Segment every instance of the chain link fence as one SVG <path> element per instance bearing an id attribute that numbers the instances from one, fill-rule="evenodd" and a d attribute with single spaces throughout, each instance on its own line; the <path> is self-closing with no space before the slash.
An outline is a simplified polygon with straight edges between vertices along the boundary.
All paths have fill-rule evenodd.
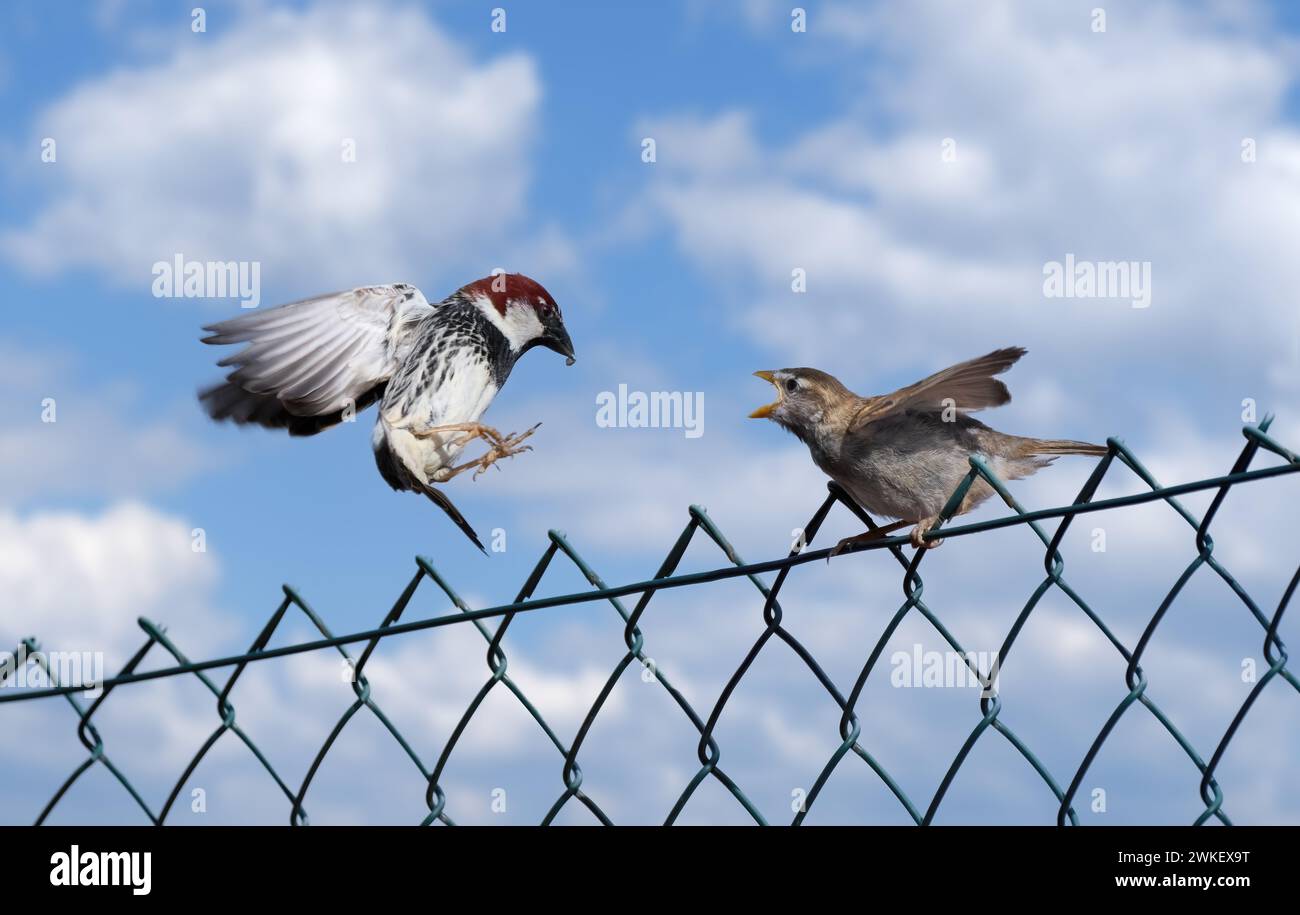
<path id="1" fill-rule="evenodd" d="M 599 804 L 584 791 L 580 757 L 586 738 L 619 679 L 633 663 L 644 666 L 698 733 L 698 767 L 663 822 L 673 824 L 702 783 L 715 778 L 758 824 L 767 823 L 757 807 L 724 768 L 715 730 L 735 690 L 773 638 L 788 645 L 839 707 L 838 746 L 825 762 L 792 823 L 802 824 L 831 775 L 851 756 L 870 768 L 918 825 L 929 825 L 977 741 L 990 730 L 1022 756 L 1056 799 L 1058 825 L 1079 823 L 1074 806 L 1084 775 L 1122 718 L 1140 705 L 1169 733 L 1200 774 L 1199 793 L 1204 809 L 1194 822 L 1232 824 L 1215 772 L 1235 734 L 1264 689 L 1276 679 L 1300 695 L 1278 628 L 1300 578 L 1298 566 L 1275 609 L 1262 609 L 1215 555 L 1210 526 L 1232 487 L 1300 471 L 1300 458 L 1268 435 L 1271 417 L 1243 430 L 1246 443 L 1228 475 L 1163 488 L 1124 443 L 1110 438 L 1107 451 L 1071 505 L 1027 512 L 979 457 L 971 458 L 971 468 L 946 505 L 941 524 L 946 525 L 970 486 L 982 477 L 1013 511 L 1005 517 L 942 528 L 943 538 L 974 535 L 991 529 L 1028 524 L 1044 546 L 1044 575 L 1003 640 L 993 670 L 1001 670 L 1027 620 L 1048 591 L 1059 591 L 1084 614 L 1125 661 L 1126 692 L 1067 781 L 1050 772 L 1026 743 L 1003 720 L 993 677 L 980 669 L 923 598 L 924 586 L 918 570 L 926 551 L 904 554 L 907 536 L 891 536 L 852 547 L 846 552 L 887 551 L 901 568 L 904 597 L 846 693 L 833 682 L 811 652 L 782 624 L 781 590 L 793 567 L 827 559 L 830 549 L 808 549 L 831 510 L 839 503 L 872 530 L 878 525 L 834 484 L 804 529 L 804 539 L 785 558 L 750 564 L 743 560 L 703 509 L 692 505 L 688 522 L 652 580 L 610 587 L 559 532 L 550 531 L 550 542 L 511 604 L 471 609 L 429 560 L 418 557 L 415 575 L 376 629 L 336 636 L 300 595 L 286 585 L 283 599 L 245 654 L 192 662 L 154 621 L 138 620 L 147 638 L 118 674 L 104 681 L 101 693 L 88 704 L 74 694 L 84 686 L 58 683 L 35 638 L 25 639 L 14 654 L 41 668 L 51 686 L 0 690 L 0 703 L 65 700 L 75 715 L 78 738 L 88 753 L 34 818 L 42 825 L 74 784 L 95 765 L 104 766 L 153 824 L 165 824 L 185 783 L 221 738 L 241 742 L 283 793 L 291 825 L 308 825 L 307 796 L 318 770 L 349 722 L 358 714 L 372 714 L 403 750 L 426 784 L 422 824 L 454 824 L 440 780 L 466 729 L 493 689 L 512 693 L 562 759 L 562 788 L 542 822 L 549 825 L 567 804 L 581 804 L 602 823 L 613 824 Z M 925 618 L 983 684 L 976 721 L 929 801 L 911 797 L 862 743 L 856 704 L 891 635 L 912 612 Z M 1266 668 L 1206 759 L 1148 694 L 1141 660 L 1161 622 L 1194 573 L 1222 578 L 1261 630 Z M 1151 616 L 1135 646 L 1127 647 L 1065 578 L 1065 564 L 1058 547 L 1076 516 L 1157 501 L 1165 502 L 1189 525 L 1197 552 Z M 381 640 L 405 633 L 454 625 L 476 627 L 487 646 L 487 676 L 430 768 L 382 710 L 364 671 Z M 518 614 L 589 602 L 607 602 L 622 620 L 625 649 L 570 741 L 559 735 L 509 673 L 504 639 Z M 646 653 L 642 623 L 648 604 L 658 591 L 746 577 L 761 595 L 764 628 L 709 709 L 696 709 Z M 353 669 L 354 702 L 343 711 L 296 786 L 279 772 L 253 738 L 240 727 L 229 695 L 248 665 L 292 654 L 336 650 Z M 218 722 L 158 807 L 152 805 L 113 760 L 93 720 L 101 706 L 124 685 L 153 679 L 196 676 L 214 697 Z M 532 597 L 554 562 L 562 556 L 582 573 L 593 590 L 542 598 Z M 698 535 L 714 542 L 729 564 L 702 573 L 674 574 L 687 549 Z M 402 622 L 407 606 L 426 579 L 454 604 L 455 613 Z M 1148 487 L 1138 494 L 1094 501 L 1098 486 L 1115 467 L 1125 467 Z M 270 639 L 291 611 L 305 615 L 320 638 L 270 649 Z M 1214 491 L 1210 507 L 1198 518 L 1177 497 L 1198 491 Z M 145 672 L 136 669 L 156 646 L 175 663 Z M 1250 470 L 1260 450 L 1282 459 L 1282 463 Z M 233 667 L 220 686 L 209 673 Z M 0 666 L 0 683 L 14 669 Z M 1059 521 L 1052 532 L 1043 525 Z"/>

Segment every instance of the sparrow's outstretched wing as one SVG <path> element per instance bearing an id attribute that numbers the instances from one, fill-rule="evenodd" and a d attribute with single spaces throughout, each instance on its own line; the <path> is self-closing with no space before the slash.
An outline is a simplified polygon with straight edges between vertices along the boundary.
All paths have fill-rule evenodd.
<path id="1" fill-rule="evenodd" d="M 941 410 L 949 406 L 962 413 L 1002 405 L 1010 401 L 1011 397 L 1006 385 L 994 377 L 1010 368 L 1027 351 L 1019 346 L 996 350 L 986 355 L 954 365 L 888 395 L 866 398 L 850 423 L 850 432 L 884 417 L 907 410 Z"/>
<path id="2" fill-rule="evenodd" d="M 245 315 L 204 328 L 212 333 L 202 341 L 209 344 L 248 343 L 244 349 L 218 363 L 221 367 L 235 366 L 225 382 L 200 392 L 201 401 L 213 419 L 289 428 L 291 434 L 312 434 L 339 421 L 346 409 L 359 410 L 376 400 L 411 345 L 413 325 L 433 311 L 423 294 L 413 286 L 400 284 L 367 287 L 321 296 Z"/>

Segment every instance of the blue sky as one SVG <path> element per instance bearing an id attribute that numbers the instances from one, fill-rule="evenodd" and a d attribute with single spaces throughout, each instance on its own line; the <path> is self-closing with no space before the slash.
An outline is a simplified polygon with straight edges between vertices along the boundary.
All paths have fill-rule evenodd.
<path id="1" fill-rule="evenodd" d="M 1300 341 L 1293 240 L 1300 229 L 1300 140 L 1294 12 L 1284 4 L 1112 3 L 1096 32 L 1092 3 L 806 4 L 808 31 L 792 33 L 788 3 L 506 4 L 506 32 L 491 31 L 493 4 L 210 4 L 204 33 L 191 31 L 191 3 L 8 4 L 0 14 L 0 292 L 9 304 L 0 333 L 0 462 L 7 481 L 0 503 L 0 644 L 28 635 L 122 661 L 138 642 L 137 615 L 162 621 L 191 658 L 227 653 L 248 643 L 291 582 L 338 632 L 374 626 L 426 554 L 473 605 L 507 602 L 558 527 L 609 582 L 649 578 L 697 502 L 751 560 L 779 555 L 822 498 L 824 481 L 795 440 L 745 416 L 768 395 L 753 369 L 815 364 L 861 393 L 883 392 L 1000 345 L 1029 347 L 1007 379 L 1016 400 L 984 420 L 1009 432 L 1093 440 L 1123 437 L 1166 483 L 1225 473 L 1240 447 L 1244 400 L 1279 414 L 1273 433 L 1295 448 Z M 198 328 L 239 312 L 235 301 L 153 298 L 151 265 L 176 255 L 261 263 L 263 306 L 354 285 L 407 280 L 435 299 L 499 266 L 536 276 L 561 303 L 580 358 L 572 369 L 546 350 L 527 355 L 487 416 L 504 431 L 542 422 L 533 451 L 448 492 L 481 533 L 503 529 L 508 549 L 484 558 L 422 499 L 389 491 L 372 467 L 368 417 L 308 441 L 208 423 L 193 393 L 218 375 Z M 1049 599 L 1004 671 L 1006 713 L 1064 783 L 1123 691 L 1122 666 L 1075 610 Z M 768 649 L 721 721 L 723 753 L 775 819 L 834 749 L 836 716 L 790 654 Z M 1152 644 L 1152 687 L 1207 757 L 1245 693 L 1240 661 L 1259 654 L 1262 633 L 1218 583 L 1197 580 Z M 594 797 L 630 821 L 660 820 L 695 769 L 690 725 L 634 674 L 619 687 L 582 757 Z M 1192 553 L 1190 529 L 1154 505 L 1101 520 L 1111 548 L 1096 554 L 1083 524 L 1066 541 L 1072 578 L 1130 644 Z M 468 822 L 536 821 L 560 789 L 559 762 L 515 710 L 493 698 L 448 773 L 449 813 Z M 512 670 L 569 737 L 622 651 L 621 628 L 608 606 L 539 612 L 511 627 Z M 1042 570 L 1027 531 L 956 540 L 926 560 L 927 597 L 969 648 L 994 650 Z M 801 571 L 787 588 L 793 621 L 845 691 L 900 597 L 893 561 L 876 553 Z M 760 604 L 740 586 L 658 596 L 644 626 L 652 654 L 703 710 L 761 629 Z M 386 644 L 373 675 L 428 762 L 487 672 L 477 634 L 439 631 Z M 977 701 L 961 690 L 891 690 L 883 677 L 864 720 L 871 746 L 924 803 L 974 721 Z M 107 744 L 158 798 L 215 723 L 209 699 L 180 683 L 122 690 L 102 711 Z M 327 658 L 304 658 L 252 672 L 234 702 L 296 777 L 350 697 Z M 1246 822 L 1298 821 L 1299 697 L 1270 687 L 1223 766 L 1227 810 Z M 1199 814 L 1193 768 L 1137 714 L 1088 774 L 1113 800 L 1092 822 L 1184 822 Z M 409 822 L 423 792 L 378 732 L 357 725 L 308 798 L 315 821 Z M 1231 497 L 1218 524 L 1218 553 L 1270 611 L 1298 557 L 1286 527 L 1298 484 L 1288 477 Z M 940 822 L 1049 822 L 1056 806 L 1005 746 L 985 738 L 944 805 Z M 4 731 L 52 733 L 40 756 L 6 740 L 5 820 L 27 821 L 78 758 L 73 719 L 64 708 L 7 705 Z M 194 778 L 214 800 L 197 822 L 284 821 L 264 778 L 225 742 Z M 596 397 L 619 387 L 703 393 L 704 434 L 597 426 Z M 1151 263 L 1152 302 L 1043 296 L 1043 265 L 1066 258 Z M 811 820 L 899 822 L 901 809 L 849 761 Z M 1070 500 L 1092 463 L 1070 458 L 1013 490 L 1031 508 Z M 114 786 L 90 780 L 59 811 L 69 821 L 129 818 Z M 712 784 L 688 810 L 691 821 L 733 821 L 740 810 Z M 581 576 L 559 568 L 538 593 L 581 589 Z M 931 630 L 907 623 L 894 642 L 939 647 Z M 494 786 L 518 799 L 503 818 L 486 807 Z M 700 544 L 683 568 L 712 568 L 723 558 Z M 410 614 L 445 611 L 429 591 Z M 40 422 L 44 399 L 56 400 L 58 422 Z M 356 162 L 340 161 L 342 139 L 356 140 Z M 45 137 L 57 141 L 56 162 L 40 161 Z M 192 529 L 204 530 L 208 552 L 191 551 Z M 791 291 L 793 269 L 806 271 L 807 292 Z M 857 532 L 836 515 L 826 536 Z"/>

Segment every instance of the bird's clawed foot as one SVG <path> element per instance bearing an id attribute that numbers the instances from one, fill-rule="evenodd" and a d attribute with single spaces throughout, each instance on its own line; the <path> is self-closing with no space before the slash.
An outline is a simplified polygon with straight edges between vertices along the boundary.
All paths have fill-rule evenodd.
<path id="1" fill-rule="evenodd" d="M 855 536 L 842 539 L 831 550 L 827 557 L 828 562 L 833 557 L 838 555 L 850 546 L 871 542 L 881 539 L 912 522 L 905 520 L 901 520 L 877 528 Z"/>
<path id="2" fill-rule="evenodd" d="M 943 539 L 927 540 L 923 539 L 923 535 L 930 531 L 939 521 L 939 517 L 931 517 L 920 520 L 910 533 L 910 543 L 919 550 L 937 548 L 943 543 Z"/>
<path id="3" fill-rule="evenodd" d="M 542 423 L 538 423 L 524 432 L 502 436 L 496 429 L 478 424 L 459 424 L 452 426 L 442 426 L 426 431 L 423 435 L 436 431 L 463 431 L 469 433 L 466 442 L 477 437 L 485 439 L 490 445 L 488 451 L 479 458 L 454 467 L 437 469 L 430 478 L 439 483 L 445 482 L 467 470 L 474 469 L 473 480 L 499 460 L 532 450 L 531 446 L 520 444 L 526 439 L 530 437 Z"/>
<path id="4" fill-rule="evenodd" d="M 522 433 L 506 435 L 493 442 L 492 446 L 479 460 L 470 462 L 458 469 L 466 469 L 472 466 L 476 468 L 472 478 L 476 478 L 499 460 L 532 450 L 532 446 L 520 444 L 531 436 L 542 423 L 538 423 Z"/>

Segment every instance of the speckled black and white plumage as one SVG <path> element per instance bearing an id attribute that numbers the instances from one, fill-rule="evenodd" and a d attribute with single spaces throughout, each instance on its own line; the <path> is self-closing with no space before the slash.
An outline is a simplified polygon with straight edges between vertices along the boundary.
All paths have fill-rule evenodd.
<path id="1" fill-rule="evenodd" d="M 422 493 L 444 509 L 481 550 L 482 546 L 472 528 L 435 484 L 444 480 L 464 446 L 464 433 L 426 431 L 445 425 L 477 423 L 503 385 L 521 354 L 540 344 L 572 358 L 572 348 L 557 305 L 541 285 L 521 274 L 484 277 L 431 306 L 417 288 L 406 284 L 366 287 L 291 303 L 210 326 L 209 344 L 248 343 L 244 349 L 218 364 L 233 368 L 225 382 L 200 392 L 201 401 L 213 419 L 287 429 L 291 435 L 312 435 L 346 420 L 376 400 L 381 404 L 371 440 L 380 474 L 395 489 Z"/>
<path id="2" fill-rule="evenodd" d="M 457 294 L 436 306 L 413 329 L 402 360 L 386 387 L 372 439 L 380 472 L 394 489 L 419 491 L 436 480 L 437 471 L 453 464 L 462 449 L 458 433 L 419 438 L 411 430 L 455 423 L 477 422 L 507 379 L 522 350 L 512 348 L 506 336 L 468 296 Z"/>

